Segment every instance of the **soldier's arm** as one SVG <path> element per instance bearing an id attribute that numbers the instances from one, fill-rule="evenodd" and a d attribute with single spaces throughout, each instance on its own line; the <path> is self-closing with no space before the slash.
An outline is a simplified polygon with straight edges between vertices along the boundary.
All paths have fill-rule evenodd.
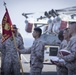
<path id="1" fill-rule="evenodd" d="M 20 49 L 24 49 L 24 43 L 21 41 L 20 40 L 18 48 Z"/>
<path id="2" fill-rule="evenodd" d="M 76 43 L 75 41 L 72 45 L 71 49 L 71 53 L 68 55 L 63 57 L 64 60 L 70 62 L 76 60 Z"/>
<path id="3" fill-rule="evenodd" d="M 43 41 L 44 45 L 51 45 L 50 41 Z"/>
<path id="4" fill-rule="evenodd" d="M 36 45 L 35 50 L 35 55 L 38 59 L 42 58 L 42 57 L 44 53 L 44 44 L 41 42 L 40 42 Z"/>
<path id="5" fill-rule="evenodd" d="M 2 42 L 0 38 L 0 53 L 2 50 Z"/>
<path id="6" fill-rule="evenodd" d="M 27 49 L 24 47 L 24 44 L 21 40 L 18 48 L 19 48 L 20 55 L 21 54 L 30 54 L 31 52 L 31 48 Z"/>
<path id="7" fill-rule="evenodd" d="M 23 48 L 25 49 L 21 49 L 19 50 L 20 54 L 30 54 L 31 52 L 31 48 L 27 49 Z"/>
<path id="8" fill-rule="evenodd" d="M 2 54 L 5 49 L 4 42 L 3 44 L 1 38 L 0 41 L 0 51 Z"/>

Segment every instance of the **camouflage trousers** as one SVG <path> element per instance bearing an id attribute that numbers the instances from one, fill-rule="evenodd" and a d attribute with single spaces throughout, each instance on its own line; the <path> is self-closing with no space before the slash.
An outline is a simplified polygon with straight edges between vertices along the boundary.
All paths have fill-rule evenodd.
<path id="1" fill-rule="evenodd" d="M 76 69 L 70 70 L 68 68 L 68 75 L 76 75 Z"/>
<path id="2" fill-rule="evenodd" d="M 11 73 L 11 69 L 13 71 L 14 75 L 20 75 L 20 66 L 18 62 L 14 62 L 13 64 L 13 62 L 11 63 L 7 61 L 8 62 L 4 62 L 3 68 L 4 72 L 4 75 L 10 75 Z"/>
<path id="3" fill-rule="evenodd" d="M 30 71 L 30 75 L 41 75 L 42 69 L 41 68 L 37 68 L 31 67 Z"/>
<path id="4" fill-rule="evenodd" d="M 57 66 L 57 75 L 68 75 L 68 69 L 66 67 L 62 66 Z"/>

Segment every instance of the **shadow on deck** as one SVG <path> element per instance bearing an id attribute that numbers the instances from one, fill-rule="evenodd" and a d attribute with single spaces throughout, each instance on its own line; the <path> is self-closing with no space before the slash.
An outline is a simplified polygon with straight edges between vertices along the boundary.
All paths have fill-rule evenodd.
<path id="1" fill-rule="evenodd" d="M 57 75 L 57 73 L 56 72 L 42 72 L 42 75 Z M 31 75 L 29 73 L 24 73 L 24 75 Z M 1 75 L 3 75 L 3 74 L 1 74 L 1 71 L 0 72 Z M 21 73 L 21 75 L 23 74 Z M 0 69 L 1 70 L 1 69 Z"/>
<path id="2" fill-rule="evenodd" d="M 42 75 L 57 75 L 57 73 L 55 72 L 42 72 Z M 24 75 L 29 75 L 29 73 L 24 73 Z"/>

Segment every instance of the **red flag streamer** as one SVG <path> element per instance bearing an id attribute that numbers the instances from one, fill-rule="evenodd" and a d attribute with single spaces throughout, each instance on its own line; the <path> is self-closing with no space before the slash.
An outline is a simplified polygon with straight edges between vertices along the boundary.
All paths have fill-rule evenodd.
<path id="1" fill-rule="evenodd" d="M 6 7 L 6 11 L 3 18 L 2 23 L 2 42 L 3 42 L 8 39 L 8 38 L 12 36 L 12 32 L 11 27 L 12 29 L 12 24 L 8 11 Z"/>

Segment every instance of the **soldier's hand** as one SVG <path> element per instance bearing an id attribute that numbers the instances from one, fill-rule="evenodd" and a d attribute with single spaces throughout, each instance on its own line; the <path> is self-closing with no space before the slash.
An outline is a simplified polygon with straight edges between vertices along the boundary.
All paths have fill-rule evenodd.
<path id="1" fill-rule="evenodd" d="M 65 64 L 61 62 L 55 62 L 54 61 L 55 65 L 59 66 L 63 66 Z"/>

